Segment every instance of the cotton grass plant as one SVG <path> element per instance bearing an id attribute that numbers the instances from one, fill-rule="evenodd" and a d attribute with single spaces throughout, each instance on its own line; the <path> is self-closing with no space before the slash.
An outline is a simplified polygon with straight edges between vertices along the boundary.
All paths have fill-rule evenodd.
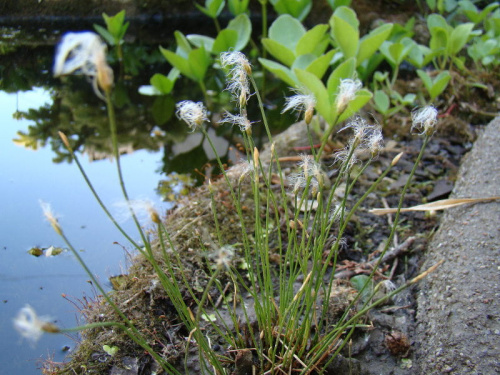
<path id="1" fill-rule="evenodd" d="M 259 92 L 252 75 L 251 65 L 242 52 L 227 52 L 220 55 L 221 65 L 227 72 L 228 82 L 227 89 L 233 96 L 238 113 L 226 113 L 221 122 L 239 126 L 242 133 L 247 159 L 226 171 L 221 159 L 216 156 L 223 178 L 208 183 L 209 208 L 213 222 L 212 244 L 199 240 L 196 251 L 201 257 L 198 265 L 206 271 L 207 279 L 202 290 L 194 285 L 176 237 L 182 230 L 173 234 L 154 206 L 150 208 L 150 219 L 155 229 L 154 237 L 144 231 L 136 216 L 134 202 L 129 199 L 122 174 L 116 136 L 117 129 L 111 97 L 112 77 L 109 67 L 102 58 L 103 48 L 90 33 L 64 38 L 56 57 L 56 74 L 84 73 L 90 76 L 97 95 L 106 101 L 115 161 L 123 195 L 137 228 L 142 244 L 134 241 L 132 236 L 124 231 L 100 198 L 78 160 L 67 137 L 61 133 L 61 139 L 71 153 L 86 182 L 106 214 L 154 272 L 154 282 L 159 284 L 177 313 L 175 324 L 182 324 L 188 334 L 184 344 L 184 360 L 172 362 L 163 350 L 164 344 L 153 340 L 145 329 L 138 329 L 141 323 L 128 318 L 115 294 L 106 292 L 75 250 L 56 217 L 46 206 L 46 215 L 52 226 L 64 240 L 113 311 L 113 318 L 72 329 L 78 330 L 119 328 L 134 342 L 148 352 L 167 374 L 189 373 L 190 348 L 197 347 L 199 370 L 204 374 L 229 374 L 237 368 L 257 374 L 297 373 L 301 374 L 322 373 L 346 344 L 356 328 L 362 326 L 359 321 L 368 311 L 420 279 L 424 274 L 397 288 L 376 301 L 369 298 L 363 305 L 358 302 L 368 282 L 353 300 L 338 321 L 333 324 L 328 318 L 338 255 L 348 223 L 368 195 L 372 193 L 400 158 L 401 153 L 355 203 L 349 204 L 347 199 L 363 173 L 377 155 L 382 145 L 381 129 L 355 117 L 342 131 L 352 131 L 353 135 L 346 148 L 336 155 L 334 168 L 338 169 L 337 177 L 331 182 L 322 162 L 322 154 L 338 122 L 330 123 L 322 138 L 319 151 L 312 155 L 303 155 L 293 175 L 286 175 L 279 161 L 279 150 L 272 144 L 267 157 L 263 159 L 252 138 L 252 127 L 261 120 L 272 143 L 272 138 Z M 177 104 L 177 116 L 193 130 L 202 132 L 216 151 L 206 129 L 210 114 L 201 102 L 184 101 Z M 23 335 L 38 339 L 41 332 L 65 332 L 61 328 L 43 323 L 27 306 L 15 321 Z M 424 144 L 408 180 L 401 193 L 400 208 L 436 121 L 436 110 L 426 108 L 414 116 L 414 126 L 418 129 L 423 126 Z M 299 109 L 305 113 L 305 121 L 308 125 L 313 119 L 315 99 L 311 93 L 299 93 L 288 100 L 284 110 Z M 334 103 L 337 120 L 361 86 L 358 81 L 344 80 Z M 254 95 L 263 118 L 249 120 L 246 108 Z M 224 209 L 232 210 L 237 220 L 227 234 Z M 398 222 L 399 210 L 380 258 L 387 252 Z M 226 351 L 219 353 L 214 349 L 213 341 L 217 338 Z M 336 192 L 343 183 L 346 187 L 342 198 L 338 202 Z M 359 161 L 357 157 L 362 150 L 370 155 L 366 161 Z M 86 49 L 87 44 L 100 49 L 98 53 L 89 53 Z M 81 66 L 74 65 L 83 51 Z M 196 225 L 194 217 L 183 226 Z M 348 313 L 355 305 L 358 309 L 354 315 Z M 375 264 L 370 279 L 374 276 L 379 264 Z M 240 359 L 246 356 L 248 360 L 242 365 Z M 229 288 L 232 297 L 225 298 Z M 67 62 L 72 68 L 63 69 Z M 68 39 L 79 41 L 68 44 Z"/>

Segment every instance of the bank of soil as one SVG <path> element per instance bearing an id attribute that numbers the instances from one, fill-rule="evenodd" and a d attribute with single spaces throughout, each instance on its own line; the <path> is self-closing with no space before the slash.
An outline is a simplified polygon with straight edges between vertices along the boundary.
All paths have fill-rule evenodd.
<path id="1" fill-rule="evenodd" d="M 439 229 L 431 241 L 425 254 L 424 268 L 433 264 L 442 259 L 446 261 L 433 274 L 420 283 L 417 301 L 416 360 L 418 374 L 500 374 L 500 201 L 450 209 L 444 216 Z M 452 196 L 457 198 L 468 197 L 485 197 L 500 196 L 500 117 L 489 124 L 474 145 L 473 149 L 464 159 Z"/>

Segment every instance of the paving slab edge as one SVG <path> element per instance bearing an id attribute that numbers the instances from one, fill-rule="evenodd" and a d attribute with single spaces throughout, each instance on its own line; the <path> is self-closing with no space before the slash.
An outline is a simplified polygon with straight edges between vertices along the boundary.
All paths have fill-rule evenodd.
<path id="1" fill-rule="evenodd" d="M 444 258 L 445 263 L 426 279 L 421 282 L 417 294 L 417 322 L 415 342 L 415 374 L 500 374 L 500 201 L 452 208 L 444 214 L 439 228 L 430 243 L 422 265 L 422 271 Z M 500 196 L 500 116 L 485 127 L 470 152 L 463 159 L 452 195 L 455 198 Z"/>

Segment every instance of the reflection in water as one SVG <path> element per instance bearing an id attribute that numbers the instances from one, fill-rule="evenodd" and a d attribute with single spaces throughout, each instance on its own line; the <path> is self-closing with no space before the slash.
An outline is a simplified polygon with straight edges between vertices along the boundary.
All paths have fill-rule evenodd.
<path id="1" fill-rule="evenodd" d="M 33 247 L 64 246 L 42 219 L 37 200 L 42 199 L 52 203 L 64 215 L 61 220 L 67 234 L 78 246 L 93 272 L 105 281 L 110 276 L 123 273 L 125 268 L 121 236 L 100 212 L 74 165 L 68 165 L 72 158 L 58 137 L 57 131 L 65 132 L 76 152 L 87 156 L 81 161 L 104 201 L 112 203 L 120 196 L 114 165 L 96 160 L 111 159 L 112 149 L 105 106 L 82 77 L 66 77 L 62 80 L 52 79 L 52 64 L 57 35 L 50 34 L 39 42 L 22 33 L 24 45 L 15 45 L 5 32 L 0 39 L 0 114 L 2 122 L 1 149 L 4 156 L 0 163 L 0 195 L 4 200 L 0 224 L 5 235 L 0 246 L 0 281 L 2 285 L 0 320 L 0 351 L 12 361 L 2 365 L 4 373 L 29 375 L 38 373 L 34 359 L 41 354 L 53 356 L 56 361 L 62 360 L 65 354 L 59 348 L 75 345 L 71 339 L 61 336 L 44 336 L 36 350 L 15 345 L 18 341 L 10 320 L 22 306 L 28 303 L 42 313 L 60 318 L 57 323 L 68 328 L 75 325 L 77 311 L 60 295 L 93 296 L 93 291 L 79 265 L 66 253 L 53 257 L 33 257 L 26 252 Z M 149 195 L 156 190 L 164 199 L 171 200 L 187 194 L 192 186 L 219 172 L 214 167 L 214 155 L 201 134 L 193 133 L 174 116 L 175 103 L 183 99 L 199 100 L 203 95 L 188 81 L 179 79 L 174 90 L 175 96 L 145 96 L 138 93 L 139 86 L 146 84 L 154 73 L 170 70 L 154 45 L 124 45 L 124 68 L 113 91 L 113 100 L 116 110 L 120 154 L 131 154 L 121 160 L 130 197 Z M 211 124 L 210 134 L 224 163 L 230 164 L 230 144 L 238 141 L 239 129 Z M 207 93 L 212 102 L 212 119 L 225 109 L 230 110 L 228 92 L 223 92 L 224 78 L 214 74 L 207 84 L 211 91 Z M 275 130 L 292 121 L 277 110 L 268 110 L 269 120 Z M 15 96 L 4 94 L 32 90 L 33 86 L 45 88 L 29 106 L 25 105 L 29 93 L 22 94 L 17 107 Z M 285 90 L 279 85 L 268 85 L 282 101 Z M 36 151 L 36 155 L 12 144 L 13 139 L 17 146 Z M 254 134 L 259 135 L 259 123 L 254 125 Z M 110 53 L 112 66 L 118 66 Z M 153 154 L 162 151 L 163 155 Z"/>

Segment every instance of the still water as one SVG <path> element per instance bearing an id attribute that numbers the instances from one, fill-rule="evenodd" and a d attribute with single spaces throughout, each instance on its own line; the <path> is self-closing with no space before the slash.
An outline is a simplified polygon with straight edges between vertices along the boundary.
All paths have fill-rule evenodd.
<path id="1" fill-rule="evenodd" d="M 60 216 L 60 223 L 75 247 L 81 251 L 81 255 L 101 281 L 106 284 L 109 276 L 120 274 L 127 265 L 127 257 L 122 247 L 114 242 L 127 245 L 120 234 L 100 210 L 74 164 L 65 163 L 55 164 L 51 161 L 55 154 L 48 148 L 41 148 L 36 151 L 28 150 L 14 144 L 13 139 L 17 138 L 17 131 L 26 130 L 31 121 L 13 119 L 13 113 L 39 107 L 52 100 L 50 94 L 42 89 L 36 89 L 11 95 L 0 91 L 0 189 L 1 203 L 0 225 L 1 231 L 0 244 L 0 357 L 2 361 L 1 374 L 39 374 L 37 361 L 42 357 L 53 357 L 56 362 L 64 358 L 62 347 L 67 346 L 74 349 L 75 343 L 73 338 L 60 335 L 44 335 L 34 348 L 23 342 L 13 328 L 12 319 L 25 304 L 30 304 L 39 314 L 50 316 L 62 327 L 73 327 L 78 321 L 78 310 L 61 295 L 74 299 L 93 296 L 92 288 L 87 282 L 88 278 L 71 254 L 65 253 L 55 257 L 33 257 L 26 252 L 32 247 L 65 246 L 62 241 L 43 218 L 38 200 L 49 202 Z M 159 202 L 155 189 L 160 178 L 156 171 L 161 160 L 161 154 L 145 151 L 138 151 L 121 159 L 130 197 L 145 197 Z M 112 207 L 121 197 L 114 164 L 107 160 L 92 162 L 82 156 L 81 161 L 103 200 Z M 124 223 L 130 230 L 134 234 L 131 223 Z"/>

